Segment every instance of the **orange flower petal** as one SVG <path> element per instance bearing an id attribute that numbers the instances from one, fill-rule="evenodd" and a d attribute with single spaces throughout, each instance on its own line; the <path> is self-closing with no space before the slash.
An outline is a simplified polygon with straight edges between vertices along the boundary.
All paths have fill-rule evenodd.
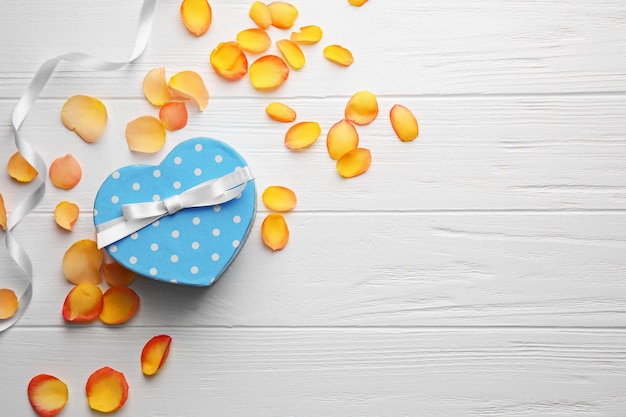
<path id="1" fill-rule="evenodd" d="M 95 241 L 87 239 L 83 239 L 78 241 L 71 245 L 65 253 L 62 262 L 62 269 L 67 280 L 76 285 L 82 283 L 89 282 L 95 284 L 101 283 L 100 267 L 103 259 L 103 255 L 102 251 L 98 249 Z"/>
<path id="2" fill-rule="evenodd" d="M 74 203 L 63 201 L 58 203 L 54 211 L 54 217 L 57 224 L 64 229 L 71 231 L 79 215 L 79 207 Z"/>
<path id="3" fill-rule="evenodd" d="M 126 322 L 134 315 L 138 308 L 140 300 L 137 294 L 132 289 L 122 286 L 117 287 L 111 287 L 103 294 L 103 308 L 99 317 L 105 324 L 120 324 Z"/>
<path id="4" fill-rule="evenodd" d="M 102 134 L 106 126 L 108 117 L 106 108 L 102 102 L 96 98 L 82 95 L 75 95 L 66 101 L 62 108 L 61 115 L 62 124 L 70 130 L 74 131 L 85 141 L 89 143 L 96 142 Z"/>
<path id="5" fill-rule="evenodd" d="M 263 29 L 255 28 L 244 30 L 238 33 L 236 38 L 237 42 L 241 47 L 244 50 L 251 53 L 260 53 L 266 51 L 271 45 L 271 40 L 268 34 Z"/>
<path id="6" fill-rule="evenodd" d="M 180 9 L 180 15 L 185 26 L 190 32 L 196 36 L 200 36 L 207 32 L 212 22 L 212 10 L 207 0 L 183 0 Z"/>
<path id="7" fill-rule="evenodd" d="M 292 27 L 298 15 L 298 10 L 291 4 L 286 2 L 276 1 L 267 5 L 271 14 L 271 24 L 276 27 L 282 29 L 287 29 Z"/>
<path id="8" fill-rule="evenodd" d="M 7 226 L 7 215 L 3 197 L 1 193 L 0 195 L 0 227 L 4 230 L 6 230 Z"/>
<path id="9" fill-rule="evenodd" d="M 261 90 L 269 90 L 279 87 L 288 78 L 289 72 L 289 68 L 280 57 L 273 55 L 266 55 L 256 60 L 250 67 L 250 79 L 254 88 Z"/>
<path id="10" fill-rule="evenodd" d="M 265 29 L 271 25 L 272 21 L 272 16 L 269 8 L 263 3 L 259 1 L 255 1 L 251 6 L 249 13 L 249 17 L 255 22 L 260 29 Z"/>
<path id="11" fill-rule="evenodd" d="M 188 119 L 188 114 L 186 106 L 184 102 L 173 101 L 163 105 L 159 112 L 159 118 L 167 130 L 173 131 L 178 130 L 186 126 Z"/>
<path id="12" fill-rule="evenodd" d="M 135 272 L 129 270 L 120 264 L 116 262 L 111 262 L 107 263 L 102 263 L 102 274 L 107 282 L 111 287 L 126 286 L 130 285 L 133 281 L 136 275 Z"/>
<path id="13" fill-rule="evenodd" d="M 237 80 L 242 78 L 248 71 L 248 64 L 247 59 L 240 45 L 236 42 L 231 41 L 218 44 L 216 48 L 210 53 L 210 62 L 216 72 L 221 76 L 230 80 Z"/>
<path id="14" fill-rule="evenodd" d="M 10 289 L 0 289 L 0 320 L 8 319 L 14 315 L 17 311 L 19 307 L 19 303 L 16 295 L 14 291 Z"/>
<path id="15" fill-rule="evenodd" d="M 147 342 L 142 350 L 141 357 L 141 365 L 143 374 L 149 376 L 156 374 L 161 368 L 167 359 L 169 352 L 172 338 L 167 335 L 159 335 L 153 337 Z"/>
<path id="16" fill-rule="evenodd" d="M 9 158 L 7 166 L 7 170 L 9 175 L 17 181 L 26 183 L 32 181 L 38 174 L 35 168 L 27 162 L 19 152 L 16 152 Z"/>
<path id="17" fill-rule="evenodd" d="M 300 122 L 290 127 L 285 136 L 284 144 L 290 149 L 295 150 L 303 149 L 313 144 L 317 139 L 321 133 L 321 129 L 319 123 L 315 122 Z"/>
<path id="18" fill-rule="evenodd" d="M 125 133 L 127 142 L 130 150 L 133 151 L 147 153 L 153 153 L 158 151 L 164 146 L 166 138 L 166 133 L 165 128 L 161 122 L 156 118 L 152 116 L 142 116 L 133 120 L 127 124 Z"/>
<path id="19" fill-rule="evenodd" d="M 171 97 L 171 94 L 165 78 L 165 69 L 162 67 L 152 69 L 148 72 L 143 81 L 143 91 L 146 98 L 150 103 L 156 106 L 161 106 L 169 101 Z"/>
<path id="20" fill-rule="evenodd" d="M 399 139 L 405 142 L 412 141 L 418 136 L 419 132 L 418 123 L 413 113 L 407 108 L 401 105 L 395 104 L 390 111 L 390 118 L 391 124 Z"/>
<path id="21" fill-rule="evenodd" d="M 269 186 L 264 191 L 262 195 L 262 199 L 267 208 L 271 210 L 282 212 L 290 211 L 295 207 L 297 200 L 295 193 L 288 188 L 281 186 Z"/>
<path id="22" fill-rule="evenodd" d="M 200 75 L 193 71 L 182 71 L 171 77 L 168 86 L 177 96 L 195 101 L 201 111 L 205 109 L 208 104 L 209 97 L 209 93 Z"/>
<path id="23" fill-rule="evenodd" d="M 268 214 L 264 220 L 261 227 L 262 238 L 266 246 L 275 251 L 283 249 L 287 243 L 289 238 L 289 230 L 283 216 L 279 214 Z"/>
<path id="24" fill-rule="evenodd" d="M 90 282 L 87 282 L 76 285 L 67 295 L 63 305 L 62 313 L 65 320 L 69 322 L 88 322 L 94 320 L 100 315 L 103 307 L 103 295 L 101 289 L 96 285 Z"/>
<path id="25" fill-rule="evenodd" d="M 296 112 L 291 108 L 279 102 L 271 102 L 266 108 L 266 112 L 273 120 L 281 122 L 293 122 L 296 118 Z"/>
<path id="26" fill-rule="evenodd" d="M 371 154 L 368 149 L 358 148 L 345 153 L 337 162 L 336 167 L 340 175 L 347 178 L 355 177 L 367 171 L 371 163 Z"/>
<path id="27" fill-rule="evenodd" d="M 369 0 L 348 0 L 348 2 L 350 5 L 359 7 L 366 3 Z"/>
<path id="28" fill-rule="evenodd" d="M 82 169 L 79 163 L 71 154 L 68 154 L 63 157 L 60 157 L 54 160 L 50 166 L 49 171 L 50 179 L 53 185 L 59 188 L 67 190 L 74 188 L 78 183 L 82 176 Z"/>
<path id="29" fill-rule="evenodd" d="M 305 57 L 302 51 L 298 45 L 294 42 L 287 39 L 283 39 L 276 42 L 278 48 L 285 59 L 289 65 L 295 69 L 299 69 L 303 67 L 306 61 Z"/>
<path id="30" fill-rule="evenodd" d="M 326 141 L 328 153 L 332 159 L 337 160 L 341 158 L 347 152 L 357 148 L 359 141 L 359 137 L 356 128 L 347 120 L 344 119 L 333 125 L 328 132 Z"/>
<path id="31" fill-rule="evenodd" d="M 345 118 L 358 125 L 366 125 L 372 122 L 378 116 L 378 105 L 376 96 L 372 93 L 368 91 L 361 91 L 354 94 L 346 105 L 345 112 Z"/>
<path id="32" fill-rule="evenodd" d="M 86 385 L 86 391 L 89 406 L 94 410 L 102 412 L 111 412 L 117 410 L 124 405 L 128 397 L 128 384 L 123 373 L 109 367 L 104 367 L 97 370 L 89 376 Z"/>
<path id="33" fill-rule="evenodd" d="M 308 25 L 300 28 L 300 32 L 295 32 L 291 33 L 290 38 L 292 41 L 301 44 L 314 44 L 320 41 L 322 37 L 323 33 L 322 29 L 318 26 L 314 25 Z"/>
<path id="34" fill-rule="evenodd" d="M 352 53 L 347 49 L 339 45 L 330 45 L 325 48 L 323 52 L 325 57 L 332 62 L 344 66 L 348 66 L 352 64 L 354 60 Z"/>
<path id="35" fill-rule="evenodd" d="M 57 378 L 53 376 L 45 374 L 41 374 L 32 378 L 29 383 L 27 388 L 29 402 L 37 414 L 43 417 L 50 417 L 55 415 L 61 411 L 67 402 L 68 398 L 68 388 L 66 384 Z"/>

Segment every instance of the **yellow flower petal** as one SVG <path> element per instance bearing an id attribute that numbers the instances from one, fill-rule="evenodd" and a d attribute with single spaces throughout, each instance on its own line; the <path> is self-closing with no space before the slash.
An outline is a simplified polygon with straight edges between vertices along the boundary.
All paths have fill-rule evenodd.
<path id="1" fill-rule="evenodd" d="M 13 290 L 4 288 L 0 290 L 0 320 L 11 318 L 18 311 L 19 305 L 17 297 Z"/>
<path id="2" fill-rule="evenodd" d="M 118 286 L 107 289 L 103 296 L 103 306 L 101 314 L 99 316 L 102 322 L 113 325 L 123 323 L 129 320 L 138 309 L 140 302 L 139 296 L 130 288 L 123 286 Z"/>
<path id="3" fill-rule="evenodd" d="M 345 109 L 345 118 L 358 125 L 366 125 L 372 122 L 378 116 L 378 105 L 376 96 L 372 93 L 368 91 L 361 91 L 354 94 L 348 102 Z"/>
<path id="4" fill-rule="evenodd" d="M 267 5 L 271 14 L 272 25 L 278 28 L 283 29 L 287 29 L 292 27 L 298 15 L 298 10 L 291 4 L 286 2 L 276 1 Z"/>
<path id="5" fill-rule="evenodd" d="M 171 101 L 162 106 L 159 112 L 159 119 L 167 130 L 173 131 L 181 129 L 186 126 L 188 119 L 188 114 L 185 102 Z"/>
<path id="6" fill-rule="evenodd" d="M 300 32 L 295 32 L 291 33 L 290 38 L 292 41 L 301 44 L 314 44 L 320 41 L 322 37 L 323 33 L 322 29 L 318 26 L 314 25 L 308 25 L 300 28 Z"/>
<path id="7" fill-rule="evenodd" d="M 7 224 L 7 215 L 4 200 L 2 194 L 0 194 L 0 227 L 4 230 L 6 230 Z"/>
<path id="8" fill-rule="evenodd" d="M 306 61 L 303 53 L 299 46 L 294 42 L 290 40 L 284 39 L 276 42 L 278 48 L 285 59 L 290 66 L 295 69 L 299 69 L 303 67 Z"/>
<path id="9" fill-rule="evenodd" d="M 100 273 L 100 269 L 103 258 L 103 254 L 101 250 L 97 248 L 96 242 L 88 239 L 84 239 L 78 241 L 71 245 L 65 253 L 62 262 L 62 270 L 67 280 L 74 284 L 78 284 L 88 282 L 95 284 L 100 283 L 102 279 Z"/>
<path id="10" fill-rule="evenodd" d="M 367 171 L 371 163 L 371 154 L 368 149 L 358 148 L 344 154 L 337 162 L 336 167 L 340 175 L 346 178 L 354 177 L 362 174 Z"/>
<path id="11" fill-rule="evenodd" d="M 366 3 L 369 0 L 348 0 L 348 3 L 353 6 L 359 7 Z"/>
<path id="12" fill-rule="evenodd" d="M 164 146 L 166 138 L 166 133 L 165 128 L 161 122 L 156 118 L 152 116 L 142 116 L 129 122 L 126 127 L 125 135 L 130 150 L 133 151 L 147 153 L 153 153 L 158 151 Z"/>
<path id="13" fill-rule="evenodd" d="M 278 102 L 271 102 L 266 108 L 266 112 L 273 120 L 281 122 L 293 122 L 296 118 L 296 113 L 293 109 L 286 105 L 282 103 Z"/>
<path id="14" fill-rule="evenodd" d="M 288 188 L 281 186 L 269 186 L 264 191 L 262 195 L 262 199 L 267 208 L 271 210 L 282 212 L 290 211 L 295 207 L 297 200 L 295 193 Z"/>
<path id="15" fill-rule="evenodd" d="M 191 99 L 195 101 L 201 111 L 205 109 L 208 104 L 209 97 L 209 93 L 200 75 L 193 71 L 182 71 L 171 77 L 168 85 L 171 90 L 178 95 L 187 99 Z"/>
<path id="16" fill-rule="evenodd" d="M 268 214 L 264 220 L 261 227 L 262 238 L 265 245 L 275 251 L 283 249 L 287 243 L 289 238 L 289 230 L 283 216 L 279 214 Z"/>
<path id="17" fill-rule="evenodd" d="M 272 22 L 272 18 L 270 10 L 265 4 L 259 1 L 255 1 L 251 6 L 249 13 L 249 17 L 253 20 L 258 27 L 262 29 L 265 29 L 270 26 Z"/>
<path id="18" fill-rule="evenodd" d="M 261 90 L 269 90 L 274 89 L 282 85 L 289 75 L 289 68 L 280 57 L 273 55 L 266 55 L 256 60 L 250 67 L 250 80 L 254 88 Z"/>
<path id="19" fill-rule="evenodd" d="M 58 203 L 54 211 L 54 217 L 57 224 L 64 229 L 71 231 L 79 215 L 79 207 L 74 203 L 66 201 L 61 201 L 63 202 Z"/>
<path id="20" fill-rule="evenodd" d="M 130 285 L 133 282 L 136 275 L 135 272 L 129 270 L 117 262 L 113 261 L 114 262 L 104 263 L 102 265 L 102 274 L 107 282 L 111 287 L 126 286 Z"/>
<path id="21" fill-rule="evenodd" d="M 180 9 L 180 15 L 185 26 L 190 32 L 196 36 L 202 36 L 209 28 L 212 21 L 212 10 L 207 0 L 183 0 Z"/>
<path id="22" fill-rule="evenodd" d="M 27 390 L 29 402 L 37 414 L 41 416 L 50 417 L 59 413 L 68 401 L 68 387 L 64 382 L 53 376 L 45 374 L 41 374 L 32 378 L 29 383 Z"/>
<path id="23" fill-rule="evenodd" d="M 237 42 L 241 47 L 244 50 L 251 53 L 260 53 L 266 51 L 271 45 L 271 40 L 268 34 L 263 29 L 255 28 L 244 30 L 238 33 L 236 38 Z"/>
<path id="24" fill-rule="evenodd" d="M 76 132 L 85 142 L 92 143 L 97 141 L 103 133 L 107 123 L 108 117 L 106 108 L 102 102 L 96 98 L 82 95 L 75 95 L 66 101 L 62 108 L 61 115 L 62 124 L 69 129 Z"/>
<path id="25" fill-rule="evenodd" d="M 86 384 L 86 392 L 89 406 L 94 410 L 105 413 L 116 411 L 127 401 L 129 387 L 126 379 L 123 373 L 109 367 L 104 367 L 97 370 L 90 375 Z"/>
<path id="26" fill-rule="evenodd" d="M 165 362 L 169 354 L 170 347 L 172 338 L 167 335 L 159 335 L 153 337 L 145 344 L 141 354 L 141 366 L 143 374 L 149 376 L 156 374 L 161 368 Z"/>
<path id="27" fill-rule="evenodd" d="M 352 53 L 347 49 L 339 45 L 328 45 L 324 50 L 324 56 L 330 61 L 342 66 L 348 66 L 352 64 L 354 60 Z"/>
<path id="28" fill-rule="evenodd" d="M 236 42 L 231 41 L 218 44 L 216 48 L 210 53 L 210 61 L 212 66 L 219 75 L 230 80 L 237 80 L 242 78 L 248 71 L 248 64 L 247 59 L 242 50 L 242 47 Z"/>
<path id="29" fill-rule="evenodd" d="M 156 106 L 161 106 L 169 101 L 171 97 L 170 89 L 167 84 L 165 76 L 165 69 L 162 67 L 151 69 L 145 77 L 142 85 L 144 94 L 147 100 L 152 104 Z"/>
<path id="30" fill-rule="evenodd" d="M 67 295 L 63 305 L 62 313 L 65 321 L 79 323 L 92 321 L 99 317 L 103 307 L 103 295 L 101 289 L 95 284 L 87 282 L 76 285 Z"/>
<path id="31" fill-rule="evenodd" d="M 49 171 L 50 179 L 53 185 L 59 188 L 67 190 L 74 188 L 78 183 L 82 177 L 82 169 L 79 163 L 71 154 L 68 154 L 63 157 L 60 157 L 54 160 L 50 166 Z"/>
<path id="32" fill-rule="evenodd" d="M 8 173 L 11 177 L 19 182 L 26 183 L 32 181 L 38 174 L 35 168 L 27 162 L 19 152 L 15 152 L 8 160 L 7 169 Z"/>
<path id="33" fill-rule="evenodd" d="M 357 148 L 359 141 L 359 137 L 356 128 L 347 120 L 344 119 L 333 125 L 329 130 L 327 136 L 327 149 L 329 154 L 332 159 L 337 160 L 341 158 L 347 152 Z"/>
<path id="34" fill-rule="evenodd" d="M 321 129 L 319 123 L 315 122 L 301 122 L 292 126 L 286 133 L 284 142 L 287 147 L 292 150 L 300 150 L 311 146 L 317 139 L 321 133 Z"/>
<path id="35" fill-rule="evenodd" d="M 399 139 L 405 142 L 412 141 L 418 136 L 419 132 L 418 123 L 413 113 L 407 108 L 401 105 L 395 104 L 390 111 L 390 118 L 391 124 Z"/>

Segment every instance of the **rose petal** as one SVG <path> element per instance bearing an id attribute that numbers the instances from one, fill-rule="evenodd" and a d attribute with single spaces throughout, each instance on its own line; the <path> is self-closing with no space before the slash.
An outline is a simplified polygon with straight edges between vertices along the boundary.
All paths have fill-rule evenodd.
<path id="1" fill-rule="evenodd" d="M 169 101 L 171 97 L 171 93 L 166 81 L 165 74 L 165 69 L 161 67 L 150 70 L 143 80 L 143 91 L 146 98 L 150 103 L 156 106 L 161 106 Z"/>
<path id="2" fill-rule="evenodd" d="M 281 122 L 293 122 L 296 118 L 296 112 L 291 108 L 286 105 L 279 102 L 271 102 L 266 108 L 266 112 L 273 120 Z"/>
<path id="3" fill-rule="evenodd" d="M 13 290 L 4 288 L 5 289 L 0 289 L 0 320 L 11 318 L 18 310 L 19 306 L 18 298 Z"/>
<path id="4" fill-rule="evenodd" d="M 61 201 L 63 202 L 58 203 L 54 211 L 54 217 L 57 224 L 64 229 L 69 230 L 69 231 L 73 230 L 73 226 L 77 219 L 80 211 L 78 206 L 74 203 L 66 201 Z"/>
<path id="5" fill-rule="evenodd" d="M 251 28 L 242 31 L 238 33 L 236 38 L 237 42 L 241 47 L 244 50 L 251 53 L 260 53 L 266 51 L 271 45 L 271 40 L 268 34 L 263 29 L 255 28 Z"/>
<path id="6" fill-rule="evenodd" d="M 186 126 L 188 119 L 188 114 L 186 106 L 184 102 L 174 101 L 166 103 L 162 106 L 159 112 L 159 119 L 167 130 L 173 131 L 181 129 Z"/>
<path id="7" fill-rule="evenodd" d="M 29 402 L 37 414 L 43 417 L 50 417 L 55 415 L 61 411 L 67 402 L 68 398 L 68 388 L 66 384 L 57 378 L 53 376 L 45 374 L 41 374 L 32 378 L 29 383 L 27 388 Z"/>
<path id="8" fill-rule="evenodd" d="M 271 24 L 276 27 L 282 29 L 287 29 L 292 27 L 298 15 L 298 10 L 291 4 L 286 2 L 276 1 L 267 5 L 271 14 Z"/>
<path id="9" fill-rule="evenodd" d="M 339 45 L 330 45 L 325 48 L 323 52 L 325 57 L 332 62 L 342 66 L 348 66 L 352 64 L 354 60 L 352 53 L 347 49 Z"/>
<path id="10" fill-rule="evenodd" d="M 291 32 L 290 39 L 294 42 L 301 44 L 314 44 L 320 41 L 322 37 L 323 33 L 322 29 L 318 26 L 314 25 L 308 25 L 300 28 L 300 32 Z"/>
<path id="11" fill-rule="evenodd" d="M 285 136 L 284 144 L 290 149 L 295 150 L 303 149 L 313 144 L 317 139 L 321 133 L 321 129 L 319 123 L 315 122 L 300 122 L 290 127 Z"/>
<path id="12" fill-rule="evenodd" d="M 109 288 L 103 295 L 103 308 L 100 317 L 101 321 L 107 324 L 120 324 L 126 322 L 134 315 L 138 308 L 140 300 L 137 294 L 130 288 L 122 286 Z"/>
<path id="13" fill-rule="evenodd" d="M 283 39 L 276 42 L 278 48 L 285 59 L 290 66 L 295 69 L 299 69 L 303 67 L 306 61 L 305 57 L 302 51 L 298 45 L 294 42 L 287 39 Z"/>
<path id="14" fill-rule="evenodd" d="M 78 241 L 71 245 L 65 253 L 62 262 L 62 269 L 67 280 L 76 285 L 82 283 L 89 282 L 95 284 L 101 283 L 100 267 L 103 259 L 103 255 L 102 251 L 98 249 L 95 241 L 87 239 L 83 239 Z"/>
<path id="15" fill-rule="evenodd" d="M 182 71 L 171 77 L 168 84 L 169 88 L 179 97 L 195 101 L 201 111 L 205 109 L 208 104 L 209 97 L 209 93 L 200 75 L 193 71 Z"/>
<path id="16" fill-rule="evenodd" d="M 111 287 L 126 286 L 130 285 L 133 282 L 136 275 L 135 272 L 129 270 L 117 262 L 113 261 L 114 262 L 104 263 L 102 265 L 102 274 L 107 282 Z"/>
<path id="17" fill-rule="evenodd" d="M 419 132 L 418 123 L 413 113 L 409 109 L 404 106 L 395 104 L 390 111 L 390 118 L 391 124 L 399 139 L 405 142 L 412 141 L 418 136 Z"/>
<path id="18" fill-rule="evenodd" d="M 207 0 L 183 0 L 180 9 L 180 15 L 185 26 L 190 32 L 196 36 L 200 36 L 207 32 L 212 22 L 212 10 Z"/>
<path id="19" fill-rule="evenodd" d="M 89 376 L 86 385 L 86 391 L 89 406 L 94 410 L 102 412 L 111 412 L 117 410 L 124 405 L 128 397 L 128 384 L 123 373 L 109 367 L 104 367 L 97 370 Z"/>
<path id="20" fill-rule="evenodd" d="M 256 60 L 250 67 L 250 79 L 254 88 L 261 90 L 269 90 L 279 87 L 288 78 L 289 72 L 289 68 L 280 57 L 273 55 L 266 55 Z"/>
<path id="21" fill-rule="evenodd" d="M 82 169 L 79 163 L 71 154 L 68 154 L 63 157 L 60 157 L 54 160 L 50 166 L 49 171 L 50 179 L 53 185 L 59 188 L 67 190 L 74 188 L 78 183 L 82 176 Z"/>
<path id="22" fill-rule="evenodd" d="M 230 80 L 237 80 L 242 78 L 248 71 L 248 64 L 247 59 L 240 45 L 236 42 L 231 41 L 218 44 L 216 48 L 210 53 L 210 62 L 216 72 L 221 76 Z"/>
<path id="23" fill-rule="evenodd" d="M 345 109 L 345 118 L 358 125 L 366 125 L 372 122 L 378 116 L 378 105 L 376 96 L 372 93 L 368 91 L 361 91 L 354 94 L 348 102 Z"/>
<path id="24" fill-rule="evenodd" d="M 281 214 L 268 214 L 264 220 L 261 227 L 262 238 L 266 246 L 275 251 L 283 249 L 287 243 L 289 238 L 289 230 L 284 218 Z"/>
<path id="25" fill-rule="evenodd" d="M 366 3 L 369 0 L 348 0 L 348 3 L 353 6 L 359 7 Z"/>
<path id="26" fill-rule="evenodd" d="M 3 197 L 1 193 L 0 194 L 0 227 L 4 230 L 6 230 L 7 224 L 7 215 Z"/>
<path id="27" fill-rule="evenodd" d="M 20 182 L 26 183 L 32 181 L 38 174 L 35 168 L 27 162 L 19 152 L 16 152 L 9 158 L 7 166 L 7 170 L 9 175 L 14 179 Z"/>
<path id="28" fill-rule="evenodd" d="M 255 1 L 251 6 L 249 13 L 249 17 L 256 23 L 259 28 L 264 29 L 270 26 L 272 22 L 272 18 L 270 10 L 265 4 L 259 1 Z"/>
<path id="29" fill-rule="evenodd" d="M 142 350 L 141 357 L 141 365 L 143 374 L 149 376 L 156 374 L 161 368 L 167 359 L 169 352 L 172 338 L 167 335 L 159 335 L 153 337 L 147 342 Z"/>
<path id="30" fill-rule="evenodd" d="M 61 115 L 62 124 L 70 130 L 74 131 L 85 141 L 89 143 L 96 142 L 102 134 L 106 126 L 108 117 L 106 108 L 102 102 L 96 98 L 82 95 L 75 95 L 66 101 L 62 108 Z"/>
<path id="31" fill-rule="evenodd" d="M 358 148 L 345 153 L 337 162 L 336 167 L 340 175 L 347 178 L 355 177 L 367 171 L 371 163 L 371 154 L 368 149 Z"/>
<path id="32" fill-rule="evenodd" d="M 359 141 L 358 133 L 355 127 L 347 120 L 343 119 L 331 127 L 328 132 L 326 141 L 328 153 L 332 159 L 337 160 L 341 158 L 347 152 L 357 148 Z"/>
<path id="33" fill-rule="evenodd" d="M 297 200 L 295 193 L 288 188 L 281 186 L 269 186 L 264 191 L 262 195 L 262 200 L 268 209 L 281 212 L 286 212 L 291 210 L 295 207 Z"/>
<path id="34" fill-rule="evenodd" d="M 67 295 L 63 305 L 62 313 L 65 320 L 69 322 L 89 322 L 97 318 L 101 313 L 103 306 L 103 295 L 101 289 L 96 285 L 90 282 L 87 282 L 76 285 Z"/>
<path id="35" fill-rule="evenodd" d="M 125 133 L 127 142 L 130 150 L 133 151 L 147 153 L 153 153 L 158 151 L 164 146 L 166 138 L 166 133 L 165 128 L 161 122 L 156 118 L 152 116 L 142 116 L 129 122 L 126 127 Z"/>

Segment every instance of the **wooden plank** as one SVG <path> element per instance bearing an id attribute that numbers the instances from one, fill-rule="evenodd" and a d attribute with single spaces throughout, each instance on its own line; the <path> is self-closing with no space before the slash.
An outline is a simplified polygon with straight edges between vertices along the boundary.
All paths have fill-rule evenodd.
<path id="1" fill-rule="evenodd" d="M 626 382 L 626 334 L 622 331 L 512 330 L 498 329 L 426 330 L 404 329 L 191 329 L 168 327 L 133 329 L 108 329 L 78 327 L 59 329 L 14 329 L 1 335 L 0 356 L 5 358 L 0 386 L 6 415 L 25 415 L 30 407 L 25 392 L 29 379 L 42 372 L 53 374 L 65 381 L 70 388 L 70 399 L 64 411 L 66 415 L 82 415 L 88 407 L 83 388 L 90 373 L 105 365 L 124 372 L 130 386 L 129 401 L 115 414 L 121 417 L 141 415 L 194 416 L 209 414 L 223 416 L 276 416 L 280 415 L 371 416 L 445 415 L 526 417 L 539 415 L 561 417 L 620 416 L 626 406 L 626 397 L 622 388 Z M 151 379 L 141 376 L 139 358 L 144 342 L 161 332 L 173 336 L 170 357 L 161 372 Z"/>
<path id="2" fill-rule="evenodd" d="M 293 71 L 285 86 L 267 96 L 311 95 L 316 96 L 348 95 L 365 88 L 383 94 L 493 94 L 563 92 L 626 91 L 626 40 L 622 35 L 626 4 L 618 0 L 605 0 L 584 4 L 574 0 L 519 2 L 503 2 L 496 0 L 439 0 L 370 2 L 366 7 L 356 8 L 335 0 L 321 0 L 313 3 L 300 0 L 292 2 L 301 10 L 296 27 L 317 23 L 326 31 L 320 44 L 304 48 L 309 62 L 301 71 Z M 47 58 L 74 50 L 88 52 L 109 59 L 122 60 L 130 54 L 140 2 L 130 7 L 125 0 L 102 1 L 79 7 L 71 0 L 48 2 L 5 0 L 0 5 L 0 39 L 11 39 L 0 44 L 0 90 L 4 97 L 18 97 L 37 67 Z M 212 28 L 199 40 L 187 33 L 179 19 L 179 2 L 159 2 L 152 40 L 146 54 L 138 63 L 116 74 L 102 74 L 64 66 L 45 91 L 45 96 L 58 97 L 79 93 L 108 97 L 141 97 L 141 81 L 148 70 L 156 66 L 165 66 L 170 74 L 183 69 L 194 69 L 204 76 L 214 97 L 257 96 L 248 82 L 230 83 L 219 80 L 208 64 L 209 53 L 219 42 L 234 39 L 238 31 L 253 26 L 247 14 L 251 1 L 214 0 L 212 4 L 214 12 Z M 332 42 L 350 47 L 356 58 L 354 66 L 345 69 L 326 61 L 322 54 L 323 48 Z M 274 41 L 289 35 L 286 31 L 270 28 L 269 33 Z M 274 45 L 269 53 L 278 53 Z"/>

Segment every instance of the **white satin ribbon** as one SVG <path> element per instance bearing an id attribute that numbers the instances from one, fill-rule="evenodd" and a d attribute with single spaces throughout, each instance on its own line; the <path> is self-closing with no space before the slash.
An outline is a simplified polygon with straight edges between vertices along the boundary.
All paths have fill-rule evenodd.
<path id="1" fill-rule="evenodd" d="M 98 248 L 103 248 L 149 225 L 162 217 L 172 215 L 183 209 L 210 206 L 225 203 L 241 195 L 248 181 L 255 179 L 247 166 L 243 168 L 238 167 L 232 172 L 221 177 L 204 182 L 189 189 L 160 201 L 154 202 L 122 204 L 122 216 L 96 226 Z"/>
<path id="2" fill-rule="evenodd" d="M 49 59 L 40 66 L 26 89 L 15 106 L 12 113 L 12 126 L 15 145 L 24 158 L 37 170 L 38 175 L 35 181 L 36 186 L 35 190 L 20 202 L 16 206 L 8 216 L 5 240 L 8 253 L 25 274 L 24 280 L 26 289 L 18 298 L 19 308 L 15 315 L 8 319 L 0 320 L 0 333 L 15 324 L 24 313 L 32 298 L 32 281 L 33 273 L 31 260 L 26 252 L 13 237 L 12 231 L 19 222 L 37 206 L 45 194 L 45 188 L 47 169 L 44 160 L 36 150 L 20 137 L 19 129 L 54 72 L 59 63 L 66 61 L 86 69 L 92 70 L 109 71 L 121 68 L 136 60 L 144 51 L 149 40 L 157 0 L 144 0 L 138 20 L 138 28 L 134 47 L 130 56 L 126 61 L 116 62 L 103 60 L 87 54 L 72 52 Z"/>

